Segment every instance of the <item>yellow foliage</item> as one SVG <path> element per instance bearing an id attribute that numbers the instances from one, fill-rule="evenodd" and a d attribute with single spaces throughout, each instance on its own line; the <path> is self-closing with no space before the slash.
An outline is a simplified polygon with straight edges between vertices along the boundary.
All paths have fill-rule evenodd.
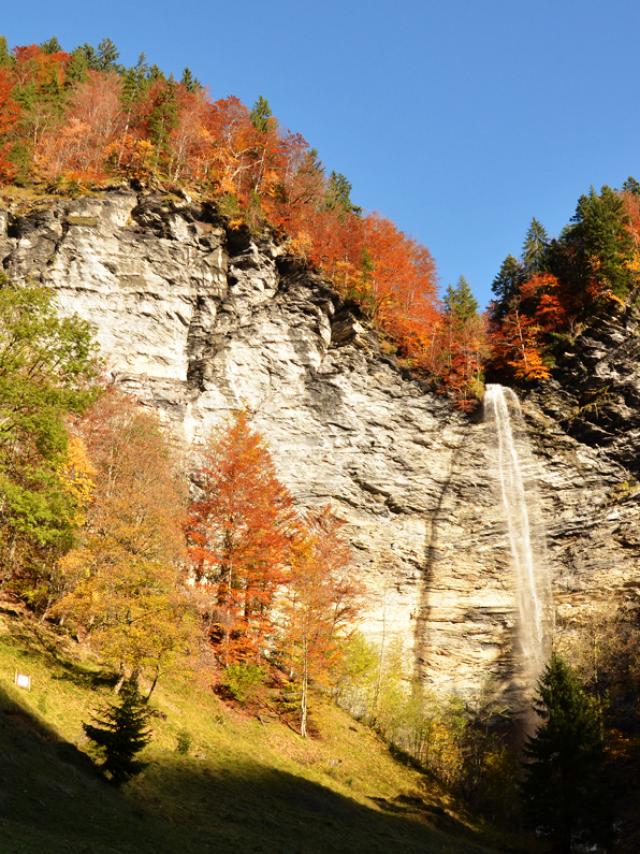
<path id="1" fill-rule="evenodd" d="M 76 508 L 73 522 L 77 527 L 84 523 L 87 509 L 91 501 L 94 490 L 97 472 L 90 460 L 84 443 L 79 436 L 73 435 L 69 438 L 66 456 L 58 468 L 58 476 L 65 492 L 73 498 Z"/>

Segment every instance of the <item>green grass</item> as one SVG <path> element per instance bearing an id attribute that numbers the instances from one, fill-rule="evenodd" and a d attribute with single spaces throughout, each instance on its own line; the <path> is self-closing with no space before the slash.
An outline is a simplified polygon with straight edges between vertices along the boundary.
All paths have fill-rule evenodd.
<path id="1" fill-rule="evenodd" d="M 321 702 L 314 717 L 320 736 L 305 740 L 276 720 L 261 722 L 225 707 L 204 684 L 177 678 L 160 685 L 152 705 L 161 714 L 153 719 L 154 739 L 142 756 L 150 763 L 143 773 L 118 791 L 99 778 L 84 751 L 88 748 L 81 725 L 102 700 L 113 696 L 96 667 L 63 658 L 48 630 L 0 614 L 0 851 L 4 854 L 37 852 L 99 854 L 110 852 L 339 852 L 450 852 L 454 854 L 507 849 L 482 846 L 482 838 L 441 796 L 429 790 L 421 774 L 395 761 L 377 736 L 328 703 Z M 12 685 L 15 669 L 31 675 L 32 691 L 19 690 Z M 188 755 L 178 753 L 179 733 L 186 730 L 192 739 Z"/>

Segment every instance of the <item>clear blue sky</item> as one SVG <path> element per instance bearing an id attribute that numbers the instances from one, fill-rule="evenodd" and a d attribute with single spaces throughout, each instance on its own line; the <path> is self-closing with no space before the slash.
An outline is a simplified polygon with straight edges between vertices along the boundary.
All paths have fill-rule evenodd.
<path id="1" fill-rule="evenodd" d="M 619 186 L 630 173 L 640 178 L 640 133 L 638 39 L 640 28 L 640 3 L 635 0 L 392 0 L 242 0 L 238 2 L 211 0 L 112 0 L 109 4 L 72 0 L 4 4 L 0 28 L 12 45 L 39 42 L 55 34 L 67 50 L 84 41 L 96 43 L 105 35 L 117 42 L 123 63 L 134 63 L 140 51 L 168 72 L 179 74 L 187 64 L 215 97 L 234 94 L 250 104 L 262 93 L 283 125 L 302 133 L 318 151 L 327 168 L 343 172 L 352 183 L 355 202 L 392 218 L 403 230 L 427 245 L 435 257 L 442 286 L 465 274 L 481 302 L 486 303 L 492 278 L 506 253 L 518 253 L 531 216 L 537 216 L 555 234 L 573 213 L 577 197 L 592 184 Z"/>

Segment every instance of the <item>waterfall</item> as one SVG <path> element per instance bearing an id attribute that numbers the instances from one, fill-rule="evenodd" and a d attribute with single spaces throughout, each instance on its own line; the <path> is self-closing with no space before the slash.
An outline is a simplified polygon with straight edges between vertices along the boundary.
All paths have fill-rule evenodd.
<path id="1" fill-rule="evenodd" d="M 495 465 L 507 530 L 514 576 L 517 605 L 516 635 L 519 649 L 519 680 L 521 684 L 520 698 L 525 706 L 529 704 L 546 661 L 548 636 L 546 626 L 549 614 L 548 580 L 544 557 L 544 536 L 540 530 L 539 517 L 533 486 L 527 483 L 526 472 L 530 467 L 530 454 L 524 431 L 519 399 L 513 390 L 497 385 L 487 385 L 485 395 L 485 419 L 495 429 L 497 449 Z"/>

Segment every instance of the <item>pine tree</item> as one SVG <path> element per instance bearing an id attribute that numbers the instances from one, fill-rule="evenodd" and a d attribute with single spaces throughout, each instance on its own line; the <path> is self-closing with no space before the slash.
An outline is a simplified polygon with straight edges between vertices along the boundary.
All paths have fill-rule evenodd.
<path id="1" fill-rule="evenodd" d="M 93 717 L 94 723 L 82 725 L 85 733 L 98 747 L 99 752 L 104 756 L 102 770 L 113 785 L 118 786 L 127 781 L 144 769 L 147 764 L 134 757 L 151 741 L 151 732 L 147 726 L 150 713 L 139 694 L 135 680 L 129 680 L 122 685 L 118 701 L 107 706 L 100 714 Z"/>
<path id="2" fill-rule="evenodd" d="M 478 303 L 474 296 L 470 286 L 468 282 L 464 276 L 460 276 L 455 287 L 449 285 L 444 298 L 445 311 L 459 322 L 464 322 L 471 319 L 477 314 L 478 308 Z"/>
<path id="3" fill-rule="evenodd" d="M 539 694 L 534 705 L 535 711 L 542 720 L 535 734 L 529 738 L 525 747 L 525 778 L 522 789 L 526 817 L 533 826 L 553 840 L 557 851 L 567 852 L 571 850 L 572 840 L 579 837 L 584 841 L 606 842 L 611 833 L 611 821 L 604 775 L 604 750 L 599 710 L 595 702 L 586 695 L 573 670 L 554 652 L 539 683 Z"/>
<path id="4" fill-rule="evenodd" d="M 14 61 L 12 56 L 9 50 L 7 40 L 5 36 L 0 36 L 0 67 L 9 67 L 13 65 Z"/>
<path id="5" fill-rule="evenodd" d="M 537 219 L 532 218 L 531 223 L 527 232 L 523 246 L 522 253 L 522 262 L 526 276 L 531 276 L 543 272 L 545 265 L 545 257 L 549 241 L 546 231 L 541 223 Z"/>
<path id="6" fill-rule="evenodd" d="M 201 82 L 194 77 L 190 67 L 185 67 L 181 80 L 182 84 L 188 92 L 194 92 L 203 88 Z"/>
<path id="7" fill-rule="evenodd" d="M 502 264 L 498 273 L 492 283 L 491 289 L 496 298 L 493 304 L 491 313 L 494 320 L 499 320 L 508 312 L 510 303 L 513 297 L 517 295 L 520 285 L 524 280 L 525 276 L 522 264 L 513 255 L 508 255 Z"/>
<path id="8" fill-rule="evenodd" d="M 62 48 L 56 36 L 53 37 L 42 43 L 41 43 L 40 47 L 43 53 L 48 54 L 53 54 L 62 51 Z"/>
<path id="9" fill-rule="evenodd" d="M 618 193 L 609 187 L 603 186 L 599 195 L 593 188 L 579 199 L 572 226 L 564 231 L 562 242 L 573 262 L 571 266 L 571 285 L 580 301 L 586 301 L 586 297 L 595 298 L 601 291 L 609 289 L 615 295 L 624 298 L 633 285 L 635 276 L 629 265 L 634 249 L 633 238 L 628 229 L 629 219 L 623 200 Z"/>
<path id="10" fill-rule="evenodd" d="M 633 194 L 640 197 L 640 183 L 633 176 L 629 176 L 625 181 L 622 186 L 622 190 Z"/>
<path id="11" fill-rule="evenodd" d="M 269 122 L 273 115 L 268 102 L 264 97 L 259 96 L 250 114 L 250 120 L 255 129 L 264 134 L 268 130 Z"/>
<path id="12" fill-rule="evenodd" d="M 99 70 L 104 71 L 116 67 L 116 62 L 119 56 L 119 52 L 116 46 L 110 38 L 104 38 L 99 44 L 97 49 L 98 63 Z"/>
<path id="13" fill-rule="evenodd" d="M 332 171 L 329 178 L 325 198 L 325 204 L 326 208 L 346 214 L 353 213 L 359 216 L 362 212 L 361 208 L 353 203 L 351 199 L 351 195 L 352 185 L 344 175 L 335 171 Z"/>

